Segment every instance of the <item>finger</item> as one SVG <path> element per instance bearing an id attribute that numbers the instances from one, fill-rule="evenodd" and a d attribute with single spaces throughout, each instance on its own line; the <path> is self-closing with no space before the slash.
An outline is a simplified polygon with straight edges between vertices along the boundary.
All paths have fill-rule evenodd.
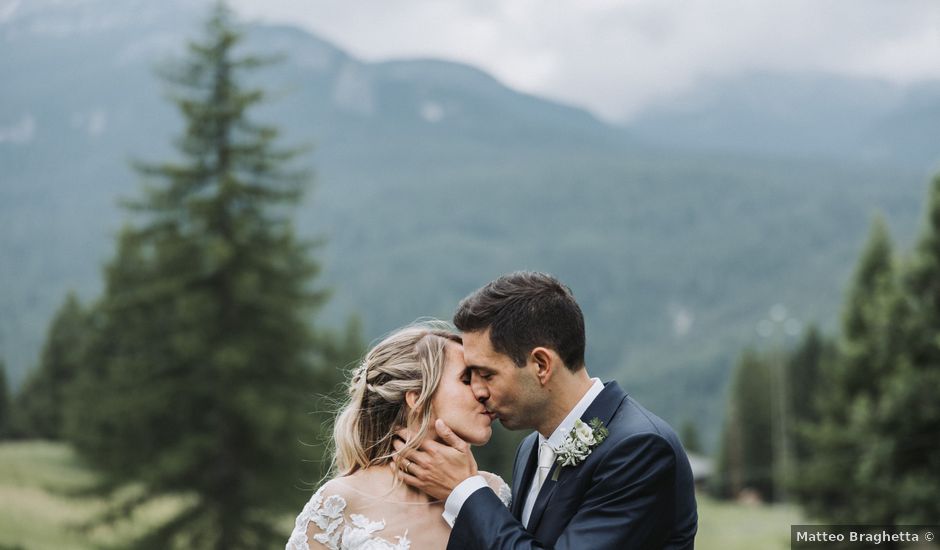
<path id="1" fill-rule="evenodd" d="M 395 467 L 396 474 L 403 481 L 410 486 L 423 490 L 424 486 L 423 482 L 417 477 Z"/>
<path id="2" fill-rule="evenodd" d="M 465 452 L 467 449 L 467 444 L 456 434 L 449 428 L 443 420 L 439 418 L 435 423 L 435 427 L 438 434 L 448 445 L 461 452 Z"/>
<path id="3" fill-rule="evenodd" d="M 405 464 L 406 468 L 403 471 L 405 474 L 410 475 L 418 479 L 426 479 L 428 470 L 416 463 L 412 462 Z"/>
<path id="4" fill-rule="evenodd" d="M 395 468 L 402 474 L 414 477 L 420 480 L 426 477 L 427 469 L 406 458 L 399 457 L 395 457 Z"/>
<path id="5" fill-rule="evenodd" d="M 423 465 L 428 463 L 428 458 L 426 454 L 414 449 L 403 451 L 405 449 L 406 445 L 400 441 L 396 440 L 392 442 L 396 452 L 395 461 L 401 461 L 408 460 L 414 463 L 422 464 Z"/>
<path id="6" fill-rule="evenodd" d="M 400 470 L 399 469 L 398 474 L 403 481 L 410 486 L 414 487 L 422 491 L 425 487 L 424 483 L 417 477 Z"/>

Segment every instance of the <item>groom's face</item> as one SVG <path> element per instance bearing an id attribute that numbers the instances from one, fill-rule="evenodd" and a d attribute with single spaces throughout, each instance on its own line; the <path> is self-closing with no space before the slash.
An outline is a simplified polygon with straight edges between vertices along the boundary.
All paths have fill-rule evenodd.
<path id="1" fill-rule="evenodd" d="M 494 350 L 487 330 L 483 331 L 467 332 L 463 333 L 464 358 L 467 365 L 471 370 L 471 387 L 476 397 L 508 429 L 526 429 L 535 427 L 542 407 L 543 392 L 531 364 L 519 368 L 509 356 Z"/>

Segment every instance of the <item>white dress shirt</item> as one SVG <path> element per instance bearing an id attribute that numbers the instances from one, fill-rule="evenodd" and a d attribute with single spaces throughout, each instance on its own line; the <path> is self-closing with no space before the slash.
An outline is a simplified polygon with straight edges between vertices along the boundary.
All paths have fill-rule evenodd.
<path id="1" fill-rule="evenodd" d="M 590 405 L 605 387 L 599 378 L 592 378 L 593 384 L 548 438 L 538 434 L 538 445 L 546 443 L 557 451 L 563 441 L 574 426 L 575 422 L 581 417 Z M 477 475 L 469 478 L 460 483 L 451 493 L 445 502 L 445 509 L 442 515 L 446 522 L 452 527 L 460 510 L 468 497 L 477 490 L 488 487 L 482 476 Z M 522 523 L 526 525 L 537 497 L 535 477 L 530 485 L 530 490 L 526 498 L 522 514 Z M 519 494 L 512 497 L 519 498 Z M 533 476 L 538 474 L 534 471 Z"/>

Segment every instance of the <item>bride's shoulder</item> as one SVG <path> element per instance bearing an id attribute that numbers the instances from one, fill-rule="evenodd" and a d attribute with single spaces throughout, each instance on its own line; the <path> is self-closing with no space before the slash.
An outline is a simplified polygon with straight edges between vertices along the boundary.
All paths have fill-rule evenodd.
<path id="1" fill-rule="evenodd" d="M 318 501 L 322 507 L 326 507 L 332 510 L 339 508 L 348 512 L 357 508 L 366 496 L 362 491 L 362 481 L 355 476 L 345 476 L 332 478 L 320 486 L 310 500 L 312 502 Z"/>
<path id="2" fill-rule="evenodd" d="M 343 482 L 343 478 L 334 478 L 321 485 L 310 498 L 296 519 L 294 529 L 286 547 L 289 550 L 309 550 L 311 541 L 315 541 L 328 548 L 335 549 L 339 547 L 339 540 L 345 520 L 351 506 L 355 507 L 355 491 L 351 490 L 349 486 Z"/>
<path id="3" fill-rule="evenodd" d="M 343 482 L 342 478 L 333 478 L 321 484 L 310 498 L 310 502 L 321 504 L 327 499 L 340 500 L 346 501 L 351 497 L 353 493 L 348 485 Z"/>
<path id="4" fill-rule="evenodd" d="M 498 475 L 496 474 L 484 471 L 477 472 L 483 477 L 487 484 L 507 507 L 511 504 L 511 490 L 507 483 Z"/>
<path id="5" fill-rule="evenodd" d="M 349 505 L 349 501 L 354 497 L 354 492 L 339 478 L 333 478 L 321 485 L 309 499 L 301 514 L 305 519 L 318 518 L 325 518 L 335 519 L 340 517 Z"/>

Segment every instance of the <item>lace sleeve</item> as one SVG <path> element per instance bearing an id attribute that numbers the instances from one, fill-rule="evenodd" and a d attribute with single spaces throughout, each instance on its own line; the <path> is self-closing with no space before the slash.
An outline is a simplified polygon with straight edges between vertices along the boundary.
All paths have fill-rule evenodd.
<path id="1" fill-rule="evenodd" d="M 482 475 L 487 484 L 494 492 L 508 509 L 511 505 L 512 497 L 510 488 L 500 476 L 489 472 L 481 471 L 478 473 Z"/>
<path id="2" fill-rule="evenodd" d="M 344 517 L 343 513 L 346 507 L 346 501 L 342 496 L 332 495 L 324 497 L 323 492 L 325 487 L 321 487 L 309 500 L 296 520 L 294 529 L 286 546 L 286 550 L 311 550 L 310 542 L 316 542 L 315 548 L 327 548 L 331 550 L 339 550 L 340 540 L 343 530 Z"/>

